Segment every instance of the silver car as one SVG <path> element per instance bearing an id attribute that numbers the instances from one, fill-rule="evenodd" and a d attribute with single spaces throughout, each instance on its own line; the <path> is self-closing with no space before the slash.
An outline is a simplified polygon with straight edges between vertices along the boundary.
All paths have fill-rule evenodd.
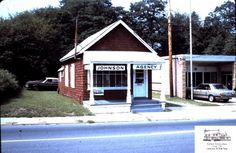
<path id="1" fill-rule="evenodd" d="M 229 89 L 223 85 L 218 83 L 201 83 L 203 84 L 199 84 L 196 88 L 193 89 L 193 94 L 194 98 L 202 98 L 207 99 L 211 102 L 218 100 L 223 100 L 224 102 L 228 102 L 229 100 L 230 99 L 235 96 L 235 91 Z"/>

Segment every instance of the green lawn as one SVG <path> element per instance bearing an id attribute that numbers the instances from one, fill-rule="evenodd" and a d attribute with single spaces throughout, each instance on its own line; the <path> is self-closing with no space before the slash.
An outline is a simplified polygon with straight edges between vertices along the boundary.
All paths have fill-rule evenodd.
<path id="1" fill-rule="evenodd" d="M 1 117 L 56 117 L 71 116 L 75 116 L 92 115 L 92 114 L 89 110 L 85 108 L 77 101 L 70 99 L 70 98 L 59 95 L 56 91 L 35 91 L 23 90 L 22 94 L 19 97 L 10 99 L 1 103 Z"/>
<path id="2" fill-rule="evenodd" d="M 168 101 L 177 103 L 182 104 L 190 104 L 200 106 L 217 106 L 219 105 L 208 103 L 203 103 L 194 101 L 189 99 L 185 99 L 177 97 L 172 97 L 166 96 L 166 100 Z M 154 95 L 151 95 L 155 98 L 161 99 L 160 98 L 160 94 L 158 93 L 153 92 L 152 94 Z"/>

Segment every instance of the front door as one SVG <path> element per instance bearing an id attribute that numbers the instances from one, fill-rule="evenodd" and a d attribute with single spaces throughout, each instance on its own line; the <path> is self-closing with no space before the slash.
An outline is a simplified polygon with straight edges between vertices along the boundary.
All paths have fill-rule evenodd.
<path id="1" fill-rule="evenodd" d="M 222 82 L 228 89 L 232 90 L 232 74 L 224 74 L 222 78 Z"/>
<path id="2" fill-rule="evenodd" d="M 133 81 L 134 79 L 133 85 L 134 91 L 133 89 L 134 93 L 133 92 L 134 96 L 135 97 L 147 97 L 147 81 L 148 83 L 147 78 L 148 78 L 147 75 L 147 71 L 145 70 L 134 70 L 134 77 Z"/>

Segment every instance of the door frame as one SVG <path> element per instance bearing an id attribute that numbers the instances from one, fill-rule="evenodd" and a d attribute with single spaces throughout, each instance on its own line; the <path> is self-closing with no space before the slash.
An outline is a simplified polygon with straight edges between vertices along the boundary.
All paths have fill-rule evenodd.
<path id="1" fill-rule="evenodd" d="M 231 90 L 232 89 L 232 85 L 233 81 L 232 82 L 233 75 L 230 73 L 229 73 L 222 74 L 222 78 L 221 76 L 222 81 L 220 81 L 224 84 L 225 83 L 225 86 Z M 230 88 L 228 85 L 230 82 Z M 228 78 L 229 76 L 230 78 L 231 79 Z M 226 82 L 224 82 L 224 81 L 225 81 Z"/>
<path id="2" fill-rule="evenodd" d="M 147 98 L 148 98 L 148 70 L 143 70 L 144 72 L 144 82 L 145 89 L 144 93 L 145 91 L 145 96 L 144 97 L 142 96 L 138 96 L 135 89 L 136 84 L 135 86 L 136 76 L 136 71 L 134 68 L 133 73 L 133 97 L 136 98 L 140 98 L 138 97 L 142 98 L 140 97 Z"/>

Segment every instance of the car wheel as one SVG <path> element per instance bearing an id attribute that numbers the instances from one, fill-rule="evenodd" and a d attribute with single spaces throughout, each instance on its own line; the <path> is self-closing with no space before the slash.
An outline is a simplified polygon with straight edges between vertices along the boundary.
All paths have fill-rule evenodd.
<path id="1" fill-rule="evenodd" d="M 229 101 L 229 99 L 225 99 L 222 101 L 227 102 Z"/>
<path id="2" fill-rule="evenodd" d="M 39 89 L 36 85 L 35 87 L 34 85 L 33 90 L 38 91 Z"/>
<path id="3" fill-rule="evenodd" d="M 215 101 L 214 100 L 214 96 L 213 95 L 209 95 L 208 100 L 211 102 Z"/>

